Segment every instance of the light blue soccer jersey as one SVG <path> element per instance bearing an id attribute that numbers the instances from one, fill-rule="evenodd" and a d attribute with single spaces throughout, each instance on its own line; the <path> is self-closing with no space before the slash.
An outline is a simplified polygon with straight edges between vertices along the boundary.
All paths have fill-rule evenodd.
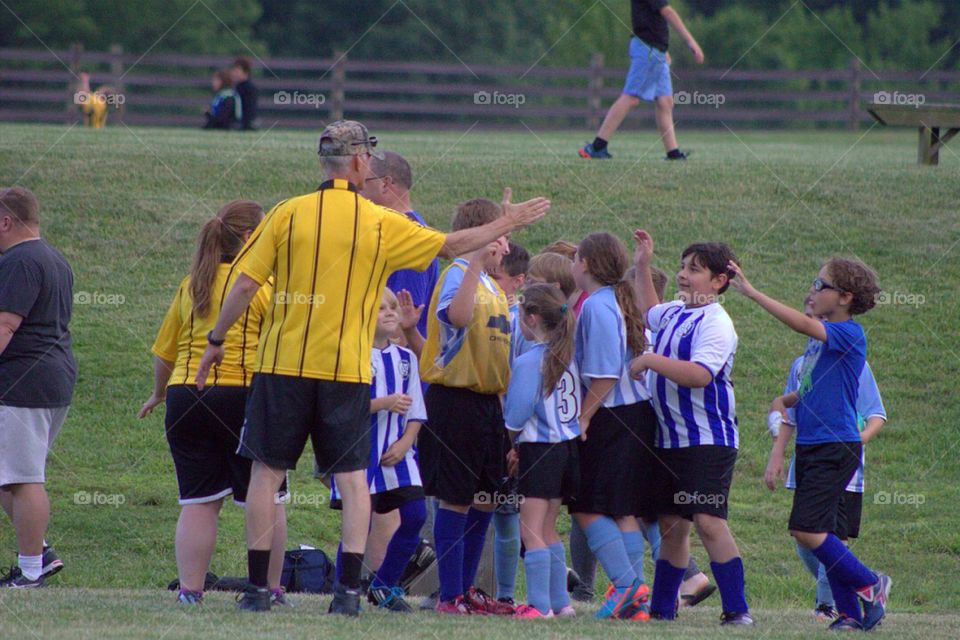
<path id="1" fill-rule="evenodd" d="M 511 327 L 510 340 L 511 338 L 510 357 L 511 368 L 517 358 L 531 349 L 536 343 L 526 339 L 523 335 L 520 326 L 520 322 L 519 305 L 515 303 L 509 307 Z"/>
<path id="2" fill-rule="evenodd" d="M 659 426 L 656 442 L 658 448 L 681 448 L 703 445 L 712 445 L 738 448 L 739 439 L 734 391 L 731 377 L 734 355 L 739 341 L 732 322 L 719 302 L 695 308 L 687 308 L 680 300 L 652 306 L 647 313 L 647 326 L 654 337 L 653 350 L 657 355 L 698 364 L 710 373 L 711 379 L 707 386 L 700 388 L 683 387 L 654 371 L 649 378 L 654 408 L 657 414 Z"/>
<path id="3" fill-rule="evenodd" d="M 857 400 L 856 405 L 858 430 L 862 431 L 867 420 L 878 415 L 886 419 L 886 413 L 878 387 L 869 364 L 865 363 L 860 375 Z M 804 356 L 800 356 L 792 363 L 784 389 L 784 395 L 795 391 L 799 388 Z M 861 463 L 848 484 L 845 490 L 849 492 L 863 493 L 864 483 L 865 446 L 861 450 Z M 785 484 L 786 489 L 795 489 L 795 458 L 791 457 L 789 468 Z M 788 408 L 787 412 L 789 420 L 795 424 L 794 408 Z"/>
<path id="4" fill-rule="evenodd" d="M 582 383 L 585 388 L 595 379 L 616 379 L 617 383 L 603 401 L 602 406 L 607 408 L 634 404 L 650 398 L 645 382 L 631 378 L 628 364 L 636 356 L 628 346 L 625 320 L 612 287 L 603 287 L 593 292 L 584 302 L 577 320 L 575 344 L 575 358 L 580 374 Z"/>
<path id="5" fill-rule="evenodd" d="M 575 360 L 571 362 L 552 390 L 545 394 L 542 370 L 544 356 L 548 353 L 547 346 L 541 343 L 533 343 L 532 347 L 514 362 L 505 400 L 504 418 L 507 429 L 520 432 L 516 442 L 525 443 L 557 443 L 577 438 L 580 434 L 578 419 L 582 394 L 579 374 Z"/>

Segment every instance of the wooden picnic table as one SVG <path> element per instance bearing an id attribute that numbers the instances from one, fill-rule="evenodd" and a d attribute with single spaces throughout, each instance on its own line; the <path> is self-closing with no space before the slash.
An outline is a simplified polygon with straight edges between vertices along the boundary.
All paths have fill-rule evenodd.
<path id="1" fill-rule="evenodd" d="M 924 165 L 939 165 L 939 150 L 960 131 L 960 104 L 890 104 L 873 102 L 866 107 L 869 114 L 879 122 L 884 125 L 917 127 L 919 134 L 918 163 Z"/>

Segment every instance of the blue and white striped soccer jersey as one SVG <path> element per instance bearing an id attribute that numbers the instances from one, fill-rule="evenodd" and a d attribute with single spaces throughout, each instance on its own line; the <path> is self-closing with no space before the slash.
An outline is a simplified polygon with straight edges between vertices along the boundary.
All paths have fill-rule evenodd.
<path id="1" fill-rule="evenodd" d="M 617 383 L 603 401 L 601 406 L 608 408 L 635 404 L 650 399 L 646 383 L 630 376 L 629 363 L 636 356 L 628 346 L 625 319 L 617 302 L 614 290 L 610 287 L 601 287 L 592 293 L 584 302 L 577 320 L 575 342 L 575 359 L 580 372 L 582 384 L 587 387 L 594 379 L 618 379 Z"/>
<path id="2" fill-rule="evenodd" d="M 862 431 L 868 419 L 878 416 L 886 419 L 886 413 L 878 387 L 869 364 L 865 363 L 860 375 L 856 407 L 857 415 L 857 429 Z M 794 392 L 799 388 L 804 356 L 800 356 L 792 363 L 784 389 L 784 395 Z M 863 493 L 864 482 L 865 447 L 861 447 L 861 464 L 852 477 L 845 490 L 846 492 Z M 786 489 L 795 489 L 795 460 L 792 456 L 785 484 Z M 793 408 L 788 408 L 787 413 L 791 423 L 795 425 L 795 414 Z"/>
<path id="3" fill-rule="evenodd" d="M 571 362 L 552 390 L 545 394 L 543 387 L 543 361 L 548 352 L 547 345 L 534 342 L 532 347 L 514 362 L 505 402 L 504 417 L 507 429 L 520 432 L 517 443 L 557 443 L 577 438 L 580 434 L 578 419 L 581 397 L 581 385 L 576 363 Z"/>
<path id="4" fill-rule="evenodd" d="M 654 371 L 650 377 L 651 393 L 659 424 L 656 442 L 658 448 L 682 448 L 701 445 L 713 445 L 738 448 L 739 441 L 733 385 L 730 379 L 738 338 L 731 320 L 721 304 L 713 303 L 690 309 L 678 300 L 650 307 L 647 314 L 647 326 L 654 337 L 653 351 L 657 354 L 677 360 L 693 362 L 705 368 L 711 374 L 711 380 L 705 388 L 682 387 Z"/>

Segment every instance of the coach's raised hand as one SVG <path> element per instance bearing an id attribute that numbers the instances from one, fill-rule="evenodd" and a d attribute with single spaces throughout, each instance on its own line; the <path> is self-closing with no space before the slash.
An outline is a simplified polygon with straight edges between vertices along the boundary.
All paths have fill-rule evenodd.
<path id="1" fill-rule="evenodd" d="M 503 193 L 503 198 L 501 204 L 504 216 L 514 224 L 516 229 L 522 228 L 530 225 L 545 216 L 550 207 L 551 203 L 546 197 L 536 197 L 520 203 L 511 203 L 512 191 L 511 187 L 505 187 Z"/>

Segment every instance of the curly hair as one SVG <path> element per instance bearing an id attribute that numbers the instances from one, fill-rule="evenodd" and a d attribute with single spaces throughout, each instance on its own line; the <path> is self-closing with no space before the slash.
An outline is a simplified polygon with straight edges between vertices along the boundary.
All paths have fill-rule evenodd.
<path id="1" fill-rule="evenodd" d="M 857 315 L 865 313 L 875 306 L 877 298 L 881 291 L 875 272 L 862 262 L 855 259 L 835 257 L 828 260 L 825 265 L 833 281 L 833 285 L 843 292 L 849 292 L 852 296 L 850 311 L 851 315 Z"/>

